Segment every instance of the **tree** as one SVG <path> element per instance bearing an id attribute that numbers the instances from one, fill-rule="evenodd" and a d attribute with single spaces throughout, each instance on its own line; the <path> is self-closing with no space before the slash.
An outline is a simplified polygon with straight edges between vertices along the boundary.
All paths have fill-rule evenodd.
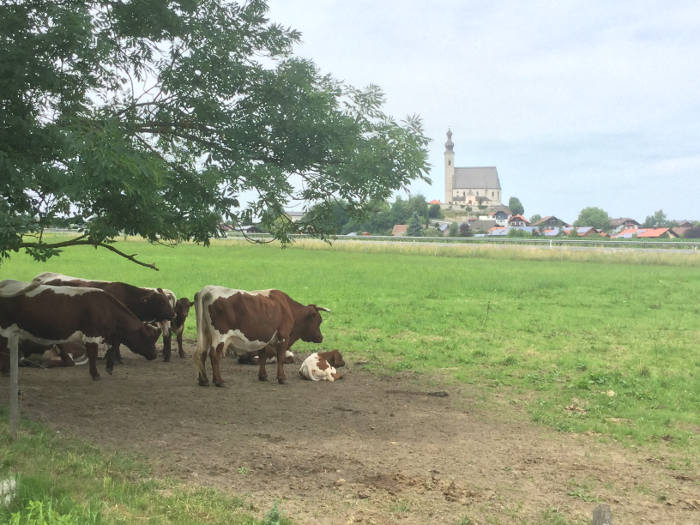
<path id="1" fill-rule="evenodd" d="M 427 180 L 427 142 L 418 116 L 398 122 L 381 111 L 385 96 L 375 85 L 361 91 L 320 73 L 312 62 L 292 56 L 292 46 L 299 41 L 300 33 L 269 21 L 264 0 L 235 3 L 223 0 L 121 0 L 12 0 L 0 5 L 0 261 L 23 248 L 39 261 L 47 259 L 69 245 L 103 246 L 144 265 L 111 244 L 120 233 L 139 235 L 152 242 L 176 243 L 187 239 L 206 244 L 218 231 L 221 219 L 238 226 L 257 220 L 279 240 L 288 241 L 290 233 L 303 232 L 323 237 L 331 231 L 311 218 L 294 223 L 284 217 L 284 207 L 291 202 L 332 209 L 337 201 L 347 202 L 347 212 L 360 213 L 416 179 Z M 45 228 L 57 225 L 78 225 L 81 233 L 66 241 L 52 242 L 43 236 Z"/>
<path id="2" fill-rule="evenodd" d="M 459 228 L 458 223 L 452 221 L 449 225 L 448 232 L 448 236 L 450 237 L 454 237 L 458 236 L 459 232 Z"/>
<path id="3" fill-rule="evenodd" d="M 607 212 L 597 207 L 589 207 L 582 209 L 578 217 L 574 223 L 574 226 L 590 226 L 603 231 L 609 231 L 611 228 L 610 218 Z"/>
<path id="4" fill-rule="evenodd" d="M 517 197 L 510 197 L 508 207 L 513 215 L 524 215 L 524 208 L 523 206 Z"/>
<path id="5" fill-rule="evenodd" d="M 428 213 L 428 217 L 434 219 L 440 219 L 444 218 L 444 215 L 439 204 L 430 204 L 429 207 Z"/>
<path id="6" fill-rule="evenodd" d="M 408 222 L 406 235 L 410 237 L 414 237 L 423 236 L 423 221 L 415 211 Z"/>
<path id="7" fill-rule="evenodd" d="M 532 224 L 537 222 L 541 220 L 542 219 L 541 215 L 537 214 L 535 214 L 531 216 L 529 222 Z"/>
<path id="8" fill-rule="evenodd" d="M 642 226 L 648 228 L 659 228 L 670 227 L 674 225 L 673 221 L 669 221 L 666 216 L 663 210 L 658 210 L 652 215 L 646 217 L 644 222 Z"/>

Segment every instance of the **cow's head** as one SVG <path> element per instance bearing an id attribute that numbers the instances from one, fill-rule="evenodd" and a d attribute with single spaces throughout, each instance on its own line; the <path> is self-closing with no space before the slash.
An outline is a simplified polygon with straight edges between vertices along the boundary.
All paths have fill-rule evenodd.
<path id="1" fill-rule="evenodd" d="M 128 336 L 125 342 L 129 349 L 133 352 L 143 356 L 148 360 L 152 360 L 157 357 L 157 353 L 155 345 L 156 341 L 159 337 L 161 332 L 160 328 L 149 323 L 141 324 L 141 328 Z"/>
<path id="2" fill-rule="evenodd" d="M 320 351 L 319 356 L 321 356 L 333 367 L 337 368 L 345 366 L 345 363 L 341 354 L 338 350 L 331 350 L 333 351 L 321 352 Z"/>
<path id="3" fill-rule="evenodd" d="M 174 319 L 174 325 L 177 327 L 183 326 L 187 318 L 190 308 L 195 304 L 187 298 L 181 298 L 176 301 L 174 312 L 175 316 Z"/>
<path id="4" fill-rule="evenodd" d="M 163 291 L 159 287 L 158 291 L 150 291 L 142 296 L 140 300 L 143 308 L 149 313 L 149 317 L 155 321 L 172 320 L 175 314 L 168 298 Z"/>
<path id="5" fill-rule="evenodd" d="M 305 307 L 304 308 L 303 314 L 300 325 L 300 337 L 303 341 L 308 342 L 320 343 L 324 340 L 320 330 L 322 319 L 319 311 L 330 311 L 330 310 L 312 304 Z"/>

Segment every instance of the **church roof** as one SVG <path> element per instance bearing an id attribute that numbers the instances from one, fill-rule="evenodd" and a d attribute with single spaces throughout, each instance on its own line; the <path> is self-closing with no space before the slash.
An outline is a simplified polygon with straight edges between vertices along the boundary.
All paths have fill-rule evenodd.
<path id="1" fill-rule="evenodd" d="M 501 187 L 496 167 L 455 167 L 454 174 L 454 180 L 453 189 L 501 189 Z"/>

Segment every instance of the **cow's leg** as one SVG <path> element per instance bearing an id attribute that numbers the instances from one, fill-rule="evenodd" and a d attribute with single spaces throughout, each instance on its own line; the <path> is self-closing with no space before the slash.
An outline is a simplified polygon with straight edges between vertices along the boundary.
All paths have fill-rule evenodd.
<path id="1" fill-rule="evenodd" d="M 166 362 L 170 361 L 171 351 L 171 336 L 172 338 L 170 331 L 166 336 L 166 332 L 164 330 L 163 335 L 163 360 Z"/>
<path id="2" fill-rule="evenodd" d="M 121 365 L 123 362 L 120 351 L 120 345 L 121 344 L 117 343 L 113 345 L 113 356 L 114 362 Z"/>
<path id="3" fill-rule="evenodd" d="M 110 375 L 112 374 L 115 361 L 115 347 L 118 348 L 119 344 L 118 343 L 113 345 L 109 345 L 105 353 L 104 357 L 106 370 Z"/>
<path id="4" fill-rule="evenodd" d="M 85 343 L 86 351 L 88 357 L 89 363 L 89 370 L 90 374 L 94 380 L 99 380 L 100 376 L 97 370 L 96 365 L 98 349 L 97 343 L 87 342 L 89 343 Z"/>
<path id="5" fill-rule="evenodd" d="M 216 387 L 223 387 L 223 381 L 221 376 L 220 367 L 220 363 L 223 355 L 224 342 L 218 344 L 214 350 L 210 352 L 210 358 L 213 371 L 213 381 Z"/>
<path id="6" fill-rule="evenodd" d="M 209 386 L 209 383 L 206 372 L 206 361 L 208 352 L 212 352 L 211 347 L 208 350 L 204 349 L 196 356 L 198 371 L 198 384 L 201 386 Z"/>
<path id="7" fill-rule="evenodd" d="M 267 347 L 262 348 L 258 353 L 259 372 L 258 376 L 260 381 L 267 381 L 266 363 L 267 361 Z"/>
<path id="8" fill-rule="evenodd" d="M 183 348 L 183 330 L 179 329 L 176 336 L 178 348 L 178 353 L 180 358 L 184 358 L 185 354 Z"/>
<path id="9" fill-rule="evenodd" d="M 287 349 L 287 345 L 283 342 L 279 342 L 277 346 L 277 378 L 279 384 L 286 384 L 286 378 L 284 370 L 284 361 Z"/>
<path id="10" fill-rule="evenodd" d="M 73 366 L 75 365 L 74 361 L 65 351 L 61 345 L 57 345 L 59 356 L 61 360 L 61 364 L 60 366 L 68 367 L 69 366 Z"/>

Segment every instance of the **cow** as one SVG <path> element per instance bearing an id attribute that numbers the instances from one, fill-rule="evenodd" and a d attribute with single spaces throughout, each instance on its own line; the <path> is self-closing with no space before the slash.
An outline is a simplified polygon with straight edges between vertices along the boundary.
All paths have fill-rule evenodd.
<path id="1" fill-rule="evenodd" d="M 195 304 L 187 298 L 179 298 L 174 305 L 174 317 L 169 327 L 168 335 L 163 334 L 163 355 L 164 361 L 169 361 L 171 352 L 171 343 L 172 333 L 175 332 L 178 349 L 178 354 L 180 358 L 184 358 L 185 354 L 183 348 L 183 335 L 184 327 L 190 308 Z"/>
<path id="2" fill-rule="evenodd" d="M 36 366 L 44 368 L 65 367 L 87 364 L 88 360 L 84 347 L 78 343 L 73 343 L 53 344 L 49 345 L 36 343 L 30 340 L 19 340 L 19 366 Z M 8 341 L 7 338 L 0 336 L 0 374 L 7 375 L 9 371 L 9 350 L 7 345 Z M 40 360 L 33 356 L 41 355 Z"/>
<path id="3" fill-rule="evenodd" d="M 10 280 L 0 281 L 0 335 L 8 340 L 9 351 L 18 352 L 19 341 L 23 339 L 46 345 L 78 342 L 85 346 L 88 357 L 90 374 L 95 381 L 100 377 L 96 367 L 98 344 L 116 345 L 125 344 L 131 351 L 151 360 L 156 358 L 155 342 L 160 332 L 145 324 L 124 305 L 110 294 L 99 288 L 66 286 L 54 286 Z M 107 361 L 107 371 L 111 373 L 111 362 Z"/>
<path id="4" fill-rule="evenodd" d="M 47 272 L 35 276 L 32 282 L 45 285 L 89 287 L 102 289 L 124 304 L 130 310 L 144 323 L 159 323 L 173 319 L 174 312 L 169 300 L 162 289 L 155 289 L 143 288 L 120 282 L 87 280 L 55 273 Z M 121 364 L 121 357 L 118 344 L 114 344 L 107 352 L 105 359 L 110 367 L 113 360 Z"/>
<path id="5" fill-rule="evenodd" d="M 336 369 L 345 365 L 342 356 L 338 350 L 334 350 L 325 352 L 312 353 L 304 360 L 299 370 L 300 376 L 305 379 L 314 381 L 325 380 L 332 382 L 342 378 Z"/>
<path id="6" fill-rule="evenodd" d="M 195 296 L 195 305 L 197 329 L 197 348 L 193 359 L 198 371 L 198 384 L 207 387 L 209 383 L 206 372 L 206 358 L 210 357 L 213 375 L 213 381 L 216 386 L 223 386 L 219 363 L 229 347 L 237 354 L 260 351 L 258 380 L 267 380 L 265 353 L 274 352 L 277 359 L 277 379 L 280 384 L 286 383 L 283 364 L 286 351 L 299 339 L 308 342 L 322 343 L 323 337 L 320 330 L 322 319 L 319 312 L 329 310 L 312 304 L 305 306 L 293 300 L 285 293 L 279 290 L 246 291 L 211 285 L 203 287 Z"/>

